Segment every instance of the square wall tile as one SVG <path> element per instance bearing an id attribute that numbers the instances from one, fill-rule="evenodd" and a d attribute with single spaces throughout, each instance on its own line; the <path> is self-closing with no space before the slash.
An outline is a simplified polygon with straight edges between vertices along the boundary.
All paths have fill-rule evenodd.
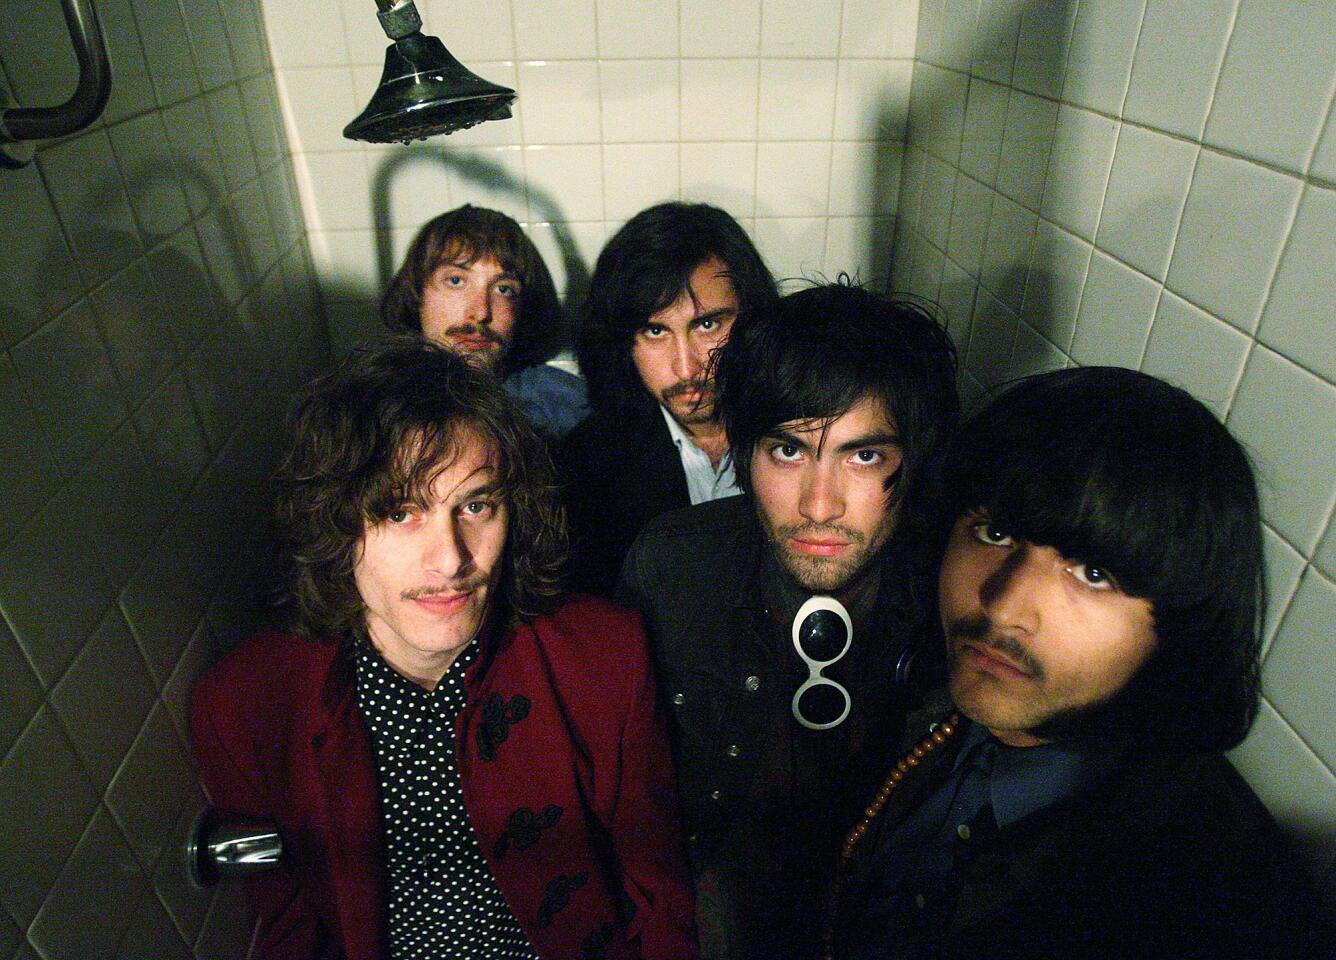
<path id="1" fill-rule="evenodd" d="M 1058 104 L 1014 89 L 1010 92 L 996 180 L 996 189 L 1018 203 L 1031 209 L 1038 210 L 1042 200 L 1046 175 L 1053 146 L 1059 110 Z"/>
<path id="2" fill-rule="evenodd" d="M 342 21 L 344 40 L 349 56 L 344 62 L 354 65 L 371 65 L 379 69 L 383 65 L 385 49 L 389 41 L 374 14 L 374 10 L 355 0 L 334 0 L 329 6 L 338 8 L 329 14 L 333 19 Z M 423 9 L 424 4 L 418 3 L 417 7 L 423 19 L 424 32 L 430 33 L 433 29 L 427 17 L 431 11 Z M 444 42 L 449 42 L 448 20 Z"/>
<path id="3" fill-rule="evenodd" d="M 1146 0 L 1081 0 L 1072 32 L 1062 99 L 1079 106 L 1114 115 L 1120 114 L 1126 93 Z"/>
<path id="4" fill-rule="evenodd" d="M 842 57 L 859 57 L 908 59 L 914 57 L 919 5 L 917 0 L 844 0 L 841 30 L 840 52 Z"/>
<path id="5" fill-rule="evenodd" d="M 215 90 L 205 95 L 206 104 L 220 145 L 224 180 L 231 190 L 238 189 L 257 176 L 258 170 L 250 137 L 245 111 L 236 86 L 230 86 Z"/>
<path id="6" fill-rule="evenodd" d="M 147 557 L 130 579 L 119 597 L 119 608 L 131 630 L 156 685 L 161 688 L 170 676 L 206 609 L 211 577 L 218 574 L 209 568 L 209 559 L 200 545 L 191 541 L 191 528 L 174 524 L 150 548 Z"/>
<path id="7" fill-rule="evenodd" d="M 921 201 L 925 183 L 927 158 L 925 154 L 911 143 L 906 143 L 902 170 L 900 195 L 897 201 L 897 215 L 902 227 L 896 232 L 908 236 L 912 231 L 920 228 Z"/>
<path id="8" fill-rule="evenodd" d="M 371 183 L 365 156 L 359 152 L 305 154 L 298 163 L 299 178 L 303 183 L 303 192 L 309 195 L 308 216 L 314 213 L 318 220 L 314 226 L 332 230 L 361 228 L 372 222 Z"/>
<path id="9" fill-rule="evenodd" d="M 1336 777 L 1289 723 L 1264 698 L 1260 711 L 1246 741 L 1229 753 L 1229 759 L 1249 783 L 1285 832 L 1297 842 L 1299 850 L 1312 865 L 1328 860 L 1336 837 Z"/>
<path id="10" fill-rule="evenodd" d="M 1335 101 L 1329 113 L 1325 132 L 1320 140 L 1309 171 L 1312 176 L 1323 178 L 1330 181 L 1336 181 L 1336 103 Z"/>
<path id="11" fill-rule="evenodd" d="M 417 6 L 423 17 L 427 32 L 440 37 L 454 56 L 467 65 L 489 60 L 512 60 L 516 55 L 511 3 L 488 4 L 485 16 L 459 16 L 460 8 L 456 0 L 417 0 Z M 365 8 L 362 14 L 371 25 L 376 23 L 373 10 L 358 1 L 357 8 Z"/>
<path id="12" fill-rule="evenodd" d="M 4 63 L 9 86 L 17 103 L 32 105 L 46 104 L 52 102 L 48 92 L 71 89 L 78 75 L 78 68 L 62 19 L 51 14 L 36 0 L 15 0 L 0 8 L 0 58 Z"/>
<path id="13" fill-rule="evenodd" d="M 1336 192 L 1309 185 L 1305 192 L 1266 306 L 1258 334 L 1260 340 L 1286 356 L 1332 381 L 1336 381 L 1336 330 L 1333 326 L 1331 310 L 1336 300 Z"/>
<path id="14" fill-rule="evenodd" d="M 192 952 L 157 895 L 150 890 L 141 900 L 137 909 L 130 919 L 128 930 L 115 955 L 116 960 L 138 960 L 149 957 L 159 960 L 191 960 Z"/>
<path id="15" fill-rule="evenodd" d="M 1249 0 L 1240 5 L 1204 134 L 1208 143 L 1298 172 L 1305 169 L 1325 120 L 1336 78 L 1336 5 L 1285 0 Z"/>
<path id="16" fill-rule="evenodd" d="M 933 42 L 924 45 L 925 49 L 919 52 L 919 57 L 951 70 L 967 73 L 970 69 L 972 54 L 976 42 L 975 29 L 978 0 L 938 0 L 938 2 L 921 4 L 920 31 L 933 37 Z"/>
<path id="17" fill-rule="evenodd" d="M 952 210 L 947 251 L 949 257 L 969 274 L 979 276 L 986 241 L 993 199 L 997 194 L 984 184 L 961 173 L 956 179 L 955 196 Z"/>
<path id="18" fill-rule="evenodd" d="M 1313 562 L 1329 579 L 1336 580 L 1336 512 L 1327 525 L 1327 529 L 1313 557 Z"/>
<path id="19" fill-rule="evenodd" d="M 760 53 L 761 0 L 679 0 L 681 38 L 680 45 L 681 57 L 751 57 Z"/>
<path id="20" fill-rule="evenodd" d="M 910 134 L 919 146 L 948 163 L 955 164 L 958 160 L 963 129 L 969 78 L 962 74 L 942 69 L 921 61 L 916 64 L 910 108 Z"/>
<path id="21" fill-rule="evenodd" d="M 106 796 L 107 805 L 141 863 L 148 865 L 158 863 L 180 811 L 196 786 L 194 773 L 186 750 L 179 739 L 162 705 L 158 704 L 152 710 L 148 720 L 121 767 Z"/>
<path id="22" fill-rule="evenodd" d="M 888 217 L 832 217 L 828 218 L 823 272 L 828 279 L 835 279 L 842 272 L 880 292 L 887 290 L 890 277 L 890 262 L 894 221 Z"/>
<path id="23" fill-rule="evenodd" d="M 1336 446 L 1313 439 L 1336 436 L 1336 389 L 1260 345 L 1253 349 L 1227 422 L 1229 427 L 1250 452 L 1259 475 L 1259 487 L 1264 519 L 1307 556 L 1313 552 L 1336 498 Z"/>
<path id="24" fill-rule="evenodd" d="M 1176 292 L 1246 332 L 1253 333 L 1300 196 L 1300 181 L 1244 161 L 1203 149 L 1200 154 L 1169 269 L 1167 284 Z"/>
<path id="25" fill-rule="evenodd" d="M 591 60 L 582 62 L 540 61 L 521 63 L 519 67 L 519 94 L 524 100 L 522 126 L 525 142 L 531 145 L 551 143 L 600 143 L 600 92 L 597 63 Z"/>
<path id="26" fill-rule="evenodd" d="M 977 298 L 970 339 L 963 365 L 986 389 L 1013 377 L 1008 365 L 1016 337 L 1018 317 L 1002 303 L 982 289 Z"/>
<path id="27" fill-rule="evenodd" d="M 114 81 L 104 116 L 105 122 L 112 123 L 157 107 L 157 102 L 132 7 L 132 0 L 103 0 L 97 7 L 110 59 L 114 66 Z M 58 18 L 51 17 L 53 24 Z"/>
<path id="28" fill-rule="evenodd" d="M 545 0 L 510 0 L 515 29 L 516 54 L 520 59 L 546 60 L 581 60 L 597 57 L 596 14 L 595 0 L 579 0 L 558 4 Z"/>
<path id="29" fill-rule="evenodd" d="M 623 222 L 647 207 L 664 201 L 677 199 L 680 191 L 679 144 L 675 143 L 658 144 L 607 144 L 603 148 L 604 192 L 604 214 L 610 221 Z"/>
<path id="30" fill-rule="evenodd" d="M 831 147 L 830 142 L 804 143 L 762 143 L 757 146 L 757 175 L 756 200 L 758 217 L 819 217 L 826 215 L 829 190 Z"/>
<path id="31" fill-rule="evenodd" d="M 1115 121 L 1088 111 L 1065 106 L 1060 107 L 1046 180 L 1042 209 L 1043 215 L 1086 239 L 1093 240 L 1112 163 L 1119 124 Z"/>
<path id="32" fill-rule="evenodd" d="M 43 688 L 35 672 L 6 624 L 0 618 L 0 680 L 6 693 L 4 700 L 0 704 L 0 757 L 6 755 L 43 704 Z"/>
<path id="33" fill-rule="evenodd" d="M 524 155 L 530 221 L 601 221 L 604 215 L 603 201 L 604 197 L 602 153 L 597 145 L 554 145 L 525 148 Z"/>
<path id="34" fill-rule="evenodd" d="M 248 2 L 229 2 L 225 0 L 221 5 L 233 59 L 238 71 L 238 76 L 244 78 L 272 70 L 273 66 L 269 54 L 269 44 L 260 4 Z"/>
<path id="35" fill-rule="evenodd" d="M 837 67 L 834 138 L 850 140 L 885 140 L 904 141 L 909 114 L 913 69 L 913 62 L 909 60 L 866 60 L 840 59 Z"/>
<path id="36" fill-rule="evenodd" d="M 841 0 L 762 0 L 761 13 L 761 55 L 772 57 L 833 57 L 838 54 L 841 19 Z"/>
<path id="37" fill-rule="evenodd" d="M 1336 713 L 1336 690 L 1327 671 L 1315 669 L 1315 665 L 1332 663 L 1336 655 L 1336 642 L 1329 626 L 1336 621 L 1336 585 L 1311 569 L 1304 576 L 1269 649 L 1263 672 L 1263 689 L 1267 698 L 1329 768 L 1336 767 L 1336 734 L 1328 720 Z"/>
<path id="38" fill-rule="evenodd" d="M 1023 377 L 1063 369 L 1068 365 L 1068 357 L 1054 345 L 1022 319 L 1017 324 L 1011 355 L 1007 363 L 1008 377 Z"/>
<path id="39" fill-rule="evenodd" d="M 150 467 L 175 497 L 183 498 L 210 459 L 210 453 L 192 404 L 182 370 L 178 367 L 132 416 L 141 445 L 147 454 Z M 163 506 L 175 506 L 178 500 L 173 498 Z"/>
<path id="40" fill-rule="evenodd" d="M 684 60 L 680 62 L 681 92 L 681 137 L 683 141 L 754 140 L 757 134 L 759 87 L 759 62 L 753 59 L 732 60 Z"/>
<path id="41" fill-rule="evenodd" d="M 1189 189 L 1199 147 L 1153 131 L 1124 124 L 1118 136 L 1116 151 L 1098 230 L 1097 244 L 1148 275 L 1163 281 L 1167 271 L 1174 238 Z"/>
<path id="42" fill-rule="evenodd" d="M 775 218 L 757 217 L 754 235 L 757 247 L 763 259 L 781 285 L 782 292 L 791 289 L 783 284 L 785 280 L 810 280 L 824 272 L 824 261 L 826 222 L 825 218 Z"/>
<path id="43" fill-rule="evenodd" d="M 1008 94 L 1007 88 L 994 83 L 974 78 L 970 82 L 961 146 L 960 167 L 963 172 L 988 185 L 994 185 L 996 181 L 1006 121 Z"/>
<path id="44" fill-rule="evenodd" d="M 175 367 L 179 360 L 179 347 L 172 334 L 172 319 L 142 260 L 101 287 L 88 299 L 98 319 L 98 325 L 128 408 L 136 408 Z"/>
<path id="45" fill-rule="evenodd" d="M 1200 310 L 1171 292 L 1165 291 L 1160 301 L 1140 370 L 1169 381 L 1187 390 L 1204 403 L 1220 418 L 1224 418 L 1241 375 L 1251 342 L 1249 338 L 1231 326 Z"/>
<path id="46" fill-rule="evenodd" d="M 1004 196 L 998 195 L 994 198 L 980 277 L 981 284 L 1013 312 L 1019 311 L 1023 301 L 1030 257 L 1031 243 L 1038 219 L 1034 213 L 1014 203 Z"/>
<path id="47" fill-rule="evenodd" d="M 1161 289 L 1160 285 L 1150 278 L 1096 250 L 1092 258 L 1083 293 L 1071 350 L 1071 357 L 1081 365 L 1119 366 L 1136 369 L 1140 364 Z"/>
<path id="48" fill-rule="evenodd" d="M 929 241 L 943 251 L 947 247 L 949 234 L 949 222 L 956 175 L 955 168 L 930 155 L 925 158 L 922 191 L 920 206 L 920 228 Z"/>
<path id="49" fill-rule="evenodd" d="M 680 150 L 682 199 L 691 202 L 704 202 L 720 206 L 736 218 L 751 218 L 755 213 L 756 145 L 752 143 L 682 143 Z"/>
<path id="50" fill-rule="evenodd" d="M 280 100 L 283 106 L 288 140 L 294 152 L 357 152 L 358 145 L 342 137 L 342 130 L 360 111 L 365 104 L 358 103 L 354 93 L 352 74 L 347 66 L 324 66 L 319 68 L 291 69 L 277 73 Z"/>
<path id="51" fill-rule="evenodd" d="M 108 135 L 103 129 L 94 129 L 88 133 L 59 143 L 41 152 L 36 161 L 49 188 L 49 194 L 72 247 L 79 272 L 90 286 L 99 282 L 125 266 L 143 251 Z"/>
<path id="52" fill-rule="evenodd" d="M 203 99 L 182 102 L 161 112 L 171 146 L 169 155 L 175 166 L 192 215 L 198 216 L 217 203 L 224 189 L 222 167 L 215 136 Z"/>
<path id="53" fill-rule="evenodd" d="M 1195 0 L 1190 4 L 1175 0 L 1148 0 L 1141 28 L 1123 112 L 1126 118 L 1192 139 L 1201 137 L 1239 0 Z"/>
<path id="54" fill-rule="evenodd" d="M 311 10 L 303 4 L 288 2 L 263 2 L 261 6 L 265 22 L 267 43 L 274 67 L 280 71 L 296 67 L 318 67 L 333 63 L 343 64 L 349 62 L 349 52 L 346 44 L 344 22 L 335 10 L 320 16 L 313 16 Z M 374 11 L 366 15 L 374 20 Z"/>
<path id="55" fill-rule="evenodd" d="M 597 18 L 598 52 L 599 58 L 675 58 L 678 54 L 678 11 L 674 3 L 647 3 L 642 0 L 596 0 Z"/>
<path id="56" fill-rule="evenodd" d="M 940 295 L 940 288 L 948 261 L 939 249 L 928 243 L 919 243 L 915 247 L 907 290 L 914 296 L 930 302 L 936 302 Z"/>
<path id="57" fill-rule="evenodd" d="M 1301 576 L 1307 564 L 1304 557 L 1269 527 L 1263 524 L 1263 541 L 1267 605 L 1266 618 L 1262 631 L 1263 643 L 1262 658 L 1266 656 L 1269 646 L 1297 588 Z"/>
<path id="58" fill-rule="evenodd" d="M 1090 243 L 1041 218 L 1037 225 L 1031 256 L 1022 313 L 1028 323 L 1061 349 L 1069 351 L 1076 324 L 1077 313 L 1093 250 Z"/>
<path id="59" fill-rule="evenodd" d="M 759 137 L 764 140 L 830 140 L 832 133 L 832 120 L 836 107 L 836 61 L 811 59 L 793 60 L 762 59 L 760 66 L 759 91 Z"/>
<path id="60" fill-rule="evenodd" d="M 191 5 L 190 14 L 186 19 L 186 26 L 198 73 L 203 89 L 207 90 L 235 82 L 236 78 L 226 31 L 218 4 L 205 1 Z"/>
<path id="61" fill-rule="evenodd" d="M 412 227 L 415 231 L 429 219 L 455 207 L 451 194 L 450 154 L 425 152 L 399 153 L 394 161 L 387 161 L 383 170 L 373 176 L 383 203 L 388 207 L 388 222 L 383 225 L 393 230 Z M 378 222 L 381 215 L 377 215 L 374 220 L 366 221 L 367 227 Z"/>
<path id="62" fill-rule="evenodd" d="M 856 217 L 894 214 L 899 189 L 901 154 L 901 145 L 892 143 L 836 142 L 831 145 L 832 155 L 828 212 L 832 215 Z"/>
<path id="63" fill-rule="evenodd" d="M 1013 81 L 1015 87 L 1028 93 L 1055 99 L 1061 95 L 1070 43 L 1078 5 L 1070 0 L 1034 0 L 1023 9 L 1019 27 Z"/>
<path id="64" fill-rule="evenodd" d="M 1021 16 L 1027 0 L 980 0 L 970 67 L 970 75 L 1002 84 L 1011 84 L 1018 42 Z"/>
<path id="65" fill-rule="evenodd" d="M 947 331 L 957 348 L 958 355 L 962 357 L 968 344 L 975 300 L 978 289 L 977 279 L 967 274 L 955 263 L 949 260 L 944 265 L 938 299 Z"/>
<path id="66" fill-rule="evenodd" d="M 21 339 L 46 320 L 68 307 L 83 293 L 83 286 L 51 200 L 46 191 L 38 167 L 30 165 L 22 169 L 5 171 L 6 176 L 0 179 L 0 208 L 6 211 L 5 225 L 0 226 L 0 260 L 5 266 L 0 272 L 0 342 L 7 346 Z"/>
<path id="67" fill-rule="evenodd" d="M 0 901 L 20 925 L 26 927 L 33 919 L 96 809 L 97 799 L 68 740 L 48 707 L 39 710 L 36 716 L 0 766 L 0 821 L 8 825 L 25 824 L 25 830 L 0 830 Z"/>
<path id="68" fill-rule="evenodd" d="M 678 66 L 675 60 L 604 61 L 599 67 L 600 98 L 602 114 L 602 142 L 662 142 L 678 139 L 680 90 Z"/>
<path id="69" fill-rule="evenodd" d="M 196 95 L 202 90 L 191 54 L 182 8 L 176 0 L 135 0 L 134 7 L 143 47 L 160 104 L 164 107 Z"/>

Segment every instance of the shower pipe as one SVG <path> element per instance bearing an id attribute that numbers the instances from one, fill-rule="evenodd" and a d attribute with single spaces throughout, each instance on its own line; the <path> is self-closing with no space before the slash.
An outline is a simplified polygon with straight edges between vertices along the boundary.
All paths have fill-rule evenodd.
<path id="1" fill-rule="evenodd" d="M 74 93 L 65 103 L 51 107 L 23 107 L 14 105 L 5 97 L 0 105 L 0 165 L 17 168 L 25 165 L 32 160 L 32 141 L 65 136 L 86 128 L 100 116 L 108 101 L 111 89 L 111 68 L 101 28 L 92 0 L 62 0 L 64 15 L 79 67 L 79 81 Z"/>

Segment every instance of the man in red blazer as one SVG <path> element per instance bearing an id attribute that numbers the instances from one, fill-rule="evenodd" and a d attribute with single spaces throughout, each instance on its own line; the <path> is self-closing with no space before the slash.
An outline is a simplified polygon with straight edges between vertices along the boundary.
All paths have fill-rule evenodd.
<path id="1" fill-rule="evenodd" d="M 690 887 L 682 858 L 670 759 L 654 699 L 642 626 L 635 615 L 592 599 L 560 600 L 556 577 L 566 545 L 547 456 L 532 429 L 493 380 L 442 348 L 404 343 L 361 352 L 315 384 L 298 409 L 292 446 L 279 472 L 279 515 L 293 560 L 287 633 L 265 632 L 236 649 L 199 679 L 191 722 L 203 780 L 213 803 L 223 810 L 276 820 L 286 848 L 281 867 L 252 881 L 260 956 L 267 958 L 625 958 L 695 957 Z"/>

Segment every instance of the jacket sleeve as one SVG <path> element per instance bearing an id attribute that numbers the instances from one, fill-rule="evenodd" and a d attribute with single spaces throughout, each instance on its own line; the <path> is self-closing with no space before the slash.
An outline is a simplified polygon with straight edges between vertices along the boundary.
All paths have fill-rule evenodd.
<path id="1" fill-rule="evenodd" d="M 631 681 L 628 707 L 621 732 L 619 786 L 608 826 L 622 873 L 623 884 L 632 913 L 628 925 L 628 936 L 644 960 L 673 960 L 698 957 L 694 917 L 694 897 L 684 854 L 671 756 L 662 719 L 657 713 L 655 689 L 647 662 L 643 656 Z M 635 638 L 644 650 L 643 635 Z"/>
<path id="2" fill-rule="evenodd" d="M 191 730 L 201 781 L 212 804 L 218 811 L 279 822 L 282 807 L 274 802 L 255 739 L 238 717 L 245 713 L 244 704 L 252 700 L 233 677 L 219 678 L 206 675 L 196 686 L 192 697 Z M 261 960 L 306 960 L 338 956 L 338 949 L 313 904 L 310 891 L 293 872 L 289 862 L 283 862 L 276 868 L 246 880 L 247 891 L 256 915 L 255 950 Z"/>

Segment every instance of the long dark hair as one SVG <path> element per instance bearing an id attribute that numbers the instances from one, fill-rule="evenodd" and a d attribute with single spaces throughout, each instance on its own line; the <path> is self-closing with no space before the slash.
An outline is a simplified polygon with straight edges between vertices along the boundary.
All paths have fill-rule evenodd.
<path id="1" fill-rule="evenodd" d="M 442 347 L 405 338 L 353 352 L 338 368 L 313 382 L 295 410 L 291 444 L 277 474 L 277 518 L 292 563 L 287 610 L 294 633 L 316 640 L 345 640 L 361 629 L 365 608 L 353 577 L 367 525 L 381 521 L 403 503 L 421 499 L 439 471 L 452 462 L 464 437 L 478 434 L 498 450 L 501 491 L 509 513 L 500 594 L 509 618 L 529 618 L 547 611 L 559 591 L 559 572 L 566 555 L 565 520 L 546 447 L 496 380 Z"/>
<path id="2" fill-rule="evenodd" d="M 671 305 L 688 287 L 692 271 L 713 256 L 725 263 L 739 300 L 739 319 L 734 331 L 752 314 L 768 309 L 777 297 L 774 281 L 744 229 L 726 211 L 708 204 L 672 202 L 649 207 L 629 220 L 609 241 L 598 258 L 583 311 L 577 354 L 594 409 L 624 415 L 642 411 L 649 399 L 631 356 L 633 337 L 651 315 Z"/>
<path id="3" fill-rule="evenodd" d="M 445 262 L 458 260 L 469 263 L 489 255 L 520 280 L 520 308 L 511 345 L 505 356 L 503 375 L 549 359 L 562 330 L 562 311 L 553 280 L 541 254 L 513 219 L 498 211 L 465 205 L 437 216 L 424 225 L 413 240 L 403 262 L 380 301 L 382 321 L 394 332 L 421 333 L 422 291 L 436 269 Z"/>
<path id="4" fill-rule="evenodd" d="M 1254 475 L 1244 450 L 1207 408 L 1185 391 L 1133 370 L 1093 366 L 1044 374 L 1018 381 L 973 418 L 953 444 L 942 484 L 945 523 L 977 507 L 1014 535 L 1109 570 L 1126 593 L 1151 601 L 1157 643 L 1150 659 L 1118 697 L 1088 718 L 1104 732 L 1152 743 L 1168 738 L 1204 749 L 1225 749 L 1242 741 L 1258 708 L 1259 630 L 1265 606 L 1260 515 Z"/>
<path id="5" fill-rule="evenodd" d="M 736 330 L 715 359 L 716 390 L 740 487 L 751 490 L 751 462 L 755 445 L 779 424 L 837 418 L 868 396 L 879 399 L 897 430 L 903 461 L 888 496 L 891 505 L 916 496 L 930 456 L 953 430 L 959 417 L 955 348 L 941 324 L 915 304 L 885 299 L 848 281 L 811 287 L 781 298 L 775 310 Z M 906 506 L 896 533 L 909 536 L 921 511 Z"/>

